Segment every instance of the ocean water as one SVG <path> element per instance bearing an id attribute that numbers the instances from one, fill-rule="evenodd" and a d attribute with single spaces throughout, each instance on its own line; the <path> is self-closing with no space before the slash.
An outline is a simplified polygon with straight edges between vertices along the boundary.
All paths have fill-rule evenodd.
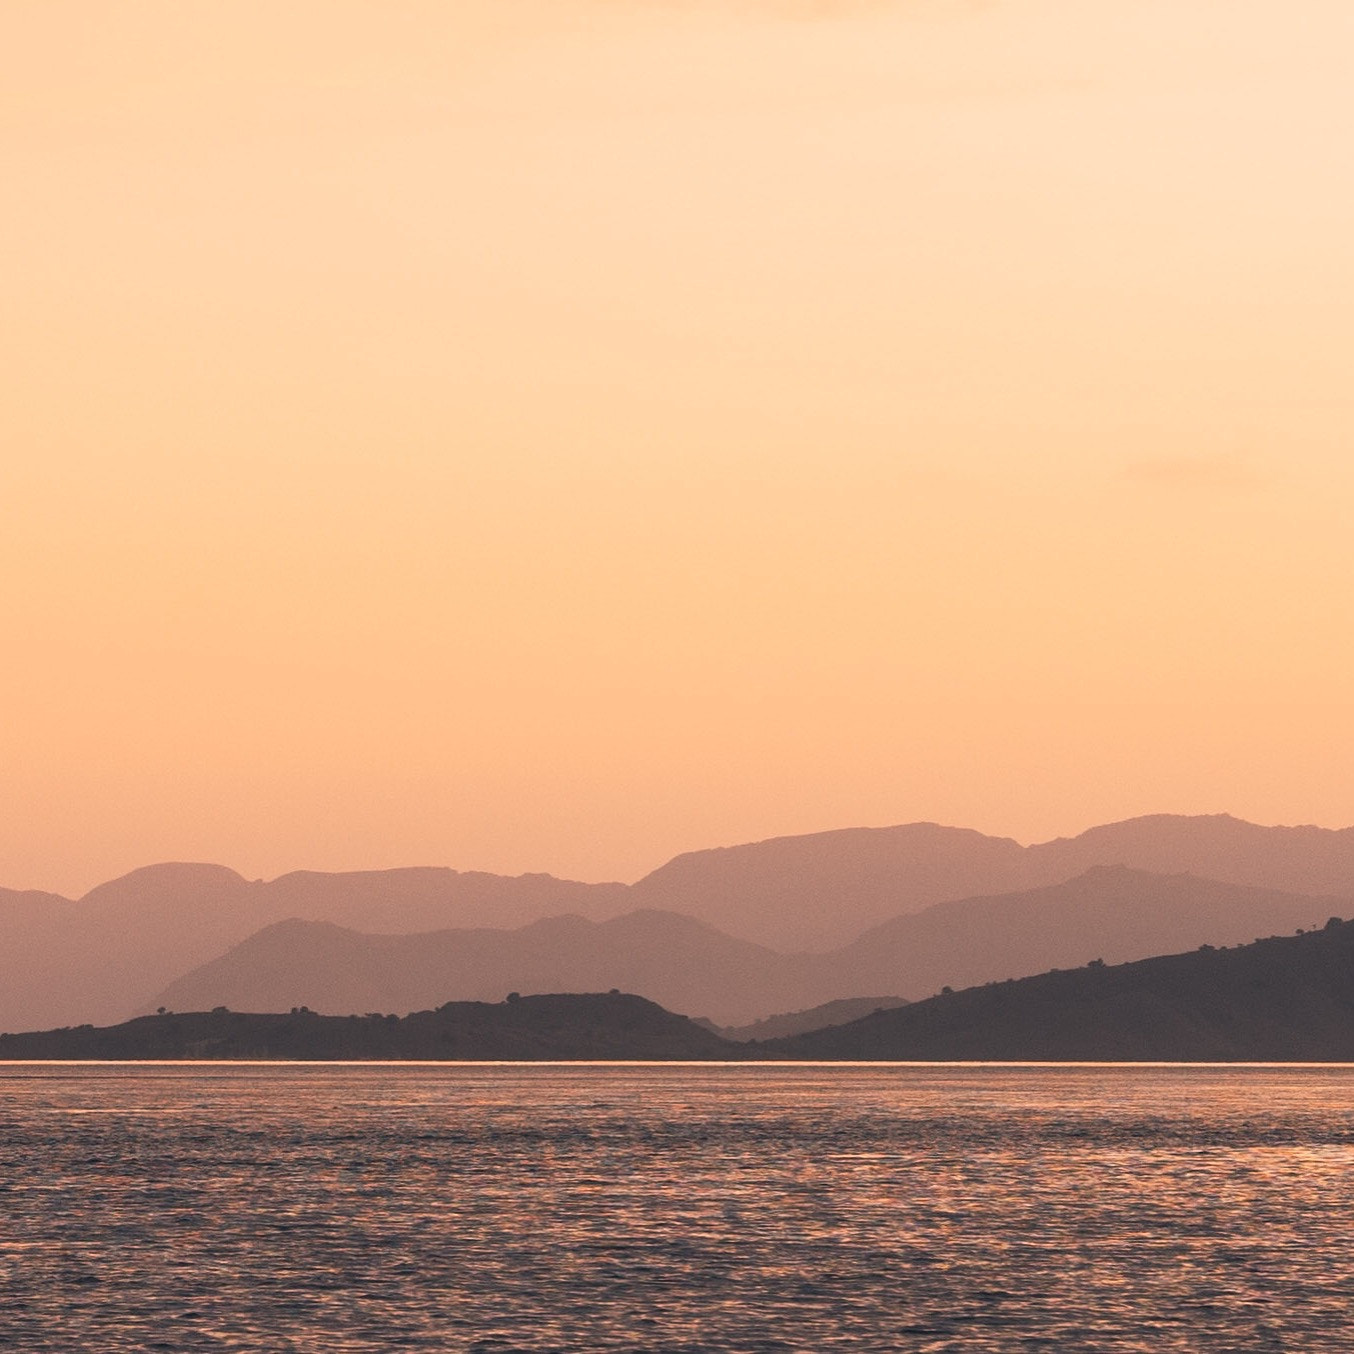
<path id="1" fill-rule="evenodd" d="M 0 1345 L 22 1351 L 214 1350 L 719 1351 L 1345 1351 L 1354 1346 L 1354 1068 L 1048 1066 L 154 1065 L 0 1064 Z"/>

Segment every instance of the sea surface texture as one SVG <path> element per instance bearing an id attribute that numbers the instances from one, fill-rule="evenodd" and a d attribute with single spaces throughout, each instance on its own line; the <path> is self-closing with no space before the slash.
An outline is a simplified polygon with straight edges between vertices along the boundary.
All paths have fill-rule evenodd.
<path id="1" fill-rule="evenodd" d="M 0 1345 L 17 1350 L 578 1351 L 1349 1351 L 1354 1331 L 1354 1068 L 897 1066 L 68 1065 L 0 1064 Z"/>

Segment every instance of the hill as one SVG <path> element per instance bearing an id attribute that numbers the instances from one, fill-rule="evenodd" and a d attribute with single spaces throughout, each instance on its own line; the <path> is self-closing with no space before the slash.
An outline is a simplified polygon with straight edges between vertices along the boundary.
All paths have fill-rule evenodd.
<path id="1" fill-rule="evenodd" d="M 737 1042 L 762 1041 L 785 1037 L 851 1022 L 880 1009 L 890 1009 L 907 1004 L 905 999 L 897 997 L 840 998 L 805 1010 L 777 1014 L 743 1026 L 718 1027 L 702 1022 L 726 1039 Z"/>
<path id="2" fill-rule="evenodd" d="M 406 1012 L 446 1000 L 499 1000 L 509 991 L 637 991 L 673 1010 L 711 1016 L 723 1025 L 792 1005 L 803 985 L 798 962 L 676 914 L 644 910 L 600 923 L 574 916 L 547 919 L 513 931 L 490 929 L 449 930 L 406 936 L 368 935 L 327 923 L 295 921 L 277 923 L 168 986 L 147 1005 L 178 1010 L 206 1009 L 223 1004 L 237 1009 L 278 1010 L 301 1004 L 332 1014 L 371 1010 Z"/>
<path id="3" fill-rule="evenodd" d="M 1312 895 L 1354 895 L 1354 828 L 1333 830 L 1312 826 L 1260 826 L 1225 814 L 1190 816 L 1155 814 L 1092 828 L 1075 837 L 1051 841 L 1026 848 L 1034 883 L 1069 879 L 1097 865 L 1120 865 L 1152 873 L 1185 874 L 1257 888 Z"/>
<path id="4" fill-rule="evenodd" d="M 142 1017 L 112 1028 L 83 1027 L 0 1037 L 0 1059 L 199 1059 L 222 1058 L 379 1059 L 623 1059 L 1154 1061 L 1354 1061 L 1354 923 L 1331 919 L 1321 931 L 1266 939 L 1233 949 L 1209 948 L 1112 966 L 1103 963 L 945 994 L 911 1005 L 875 1012 L 852 1023 L 752 1045 L 733 1043 L 642 998 L 621 994 L 525 996 L 498 1003 L 455 1002 L 409 1015 L 324 1016 L 300 1009 L 286 1015 L 233 1013 L 227 1010 Z"/>
<path id="5" fill-rule="evenodd" d="M 147 1060 L 154 1059 L 443 1060 L 696 1060 L 728 1057 L 737 1047 L 640 997 L 613 993 L 528 996 L 493 1004 L 456 1002 L 401 1018 L 391 1015 L 332 1017 L 299 1010 L 285 1015 L 218 1011 L 143 1017 L 109 1028 L 85 1027 L 0 1036 L 0 1059 L 52 1059 Z"/>
<path id="6" fill-rule="evenodd" d="M 1257 826 L 1227 815 L 1152 815 L 1094 828 L 1077 836 L 1026 847 L 1008 839 L 930 823 L 810 834 L 680 855 L 631 887 L 631 904 L 685 912 L 774 949 L 827 951 L 851 943 L 866 929 L 941 902 L 1024 891 L 1072 880 L 1097 866 L 1120 866 L 1149 873 L 1176 874 L 1293 894 L 1354 896 L 1354 829 Z"/>
<path id="7" fill-rule="evenodd" d="M 631 886 L 633 904 L 681 912 L 713 922 L 727 931 L 784 952 L 831 949 L 853 939 L 866 927 L 939 901 L 1022 887 L 1026 885 L 1025 849 L 1014 841 L 930 823 L 918 823 L 886 828 L 857 828 L 790 837 L 682 854 Z"/>
<path id="8" fill-rule="evenodd" d="M 624 885 L 586 885 L 538 874 L 514 878 L 433 868 L 326 874 L 299 871 L 268 882 L 247 880 L 234 871 L 217 865 L 172 863 L 146 867 L 93 889 L 76 902 L 48 894 L 0 894 L 0 1029 L 119 1020 L 143 1006 L 148 995 L 274 922 L 290 918 L 320 919 L 377 930 L 415 932 L 450 926 L 514 926 L 551 913 L 574 912 L 606 916 L 625 901 Z"/>
<path id="9" fill-rule="evenodd" d="M 861 993 L 890 992 L 913 1000 L 941 990 L 1083 964 L 1097 956 L 1114 963 L 1211 943 L 1236 944 L 1264 934 L 1314 926 L 1346 906 L 1340 900 L 1299 897 L 1179 876 L 1167 877 L 1103 867 L 1067 883 L 1022 893 L 939 904 L 918 915 L 897 918 L 836 952 L 788 956 L 735 938 L 679 914 L 643 910 L 601 923 L 561 916 L 515 930 L 450 930 L 411 936 L 369 935 L 323 922 L 278 922 L 163 989 L 144 1008 L 282 1010 L 298 1004 L 333 1014 L 370 1010 L 411 1011 L 447 1000 L 498 1000 L 508 991 L 627 990 L 757 1039 L 794 1033 L 794 1026 L 754 1032 L 745 1027 L 773 1012 L 802 1012 L 827 1002 L 862 1001 Z M 866 1004 L 841 1019 L 874 1009 Z"/>
<path id="10" fill-rule="evenodd" d="M 1264 939 L 1233 949 L 1210 948 L 1113 966 L 1099 964 L 945 994 L 899 1009 L 873 1014 L 855 1022 L 761 1045 L 761 1053 L 769 1058 L 819 1060 L 1354 1061 L 1354 923 L 1332 919 L 1321 931 Z"/>
<path id="11" fill-rule="evenodd" d="M 1077 967 L 1096 957 L 1115 963 L 1192 949 L 1201 944 L 1236 945 L 1265 935 L 1318 926 L 1330 915 L 1354 910 L 1348 898 L 1314 898 L 1183 875 L 1161 875 L 1115 866 L 1096 866 L 1072 880 L 1027 891 L 939 904 L 917 914 L 894 918 L 824 959 L 834 987 L 856 991 L 896 991 L 915 998 L 933 995 L 944 986 L 965 987 L 989 981 L 1028 976 L 1055 967 Z"/>
<path id="12" fill-rule="evenodd" d="M 598 921 L 636 910 L 676 912 L 772 951 L 829 954 L 848 948 L 866 931 L 945 902 L 1025 892 L 1066 882 L 1097 866 L 1121 866 L 1297 895 L 1354 896 L 1354 830 L 1257 826 L 1223 815 L 1190 818 L 1160 815 L 1092 829 L 1080 836 L 1031 846 L 931 823 L 811 834 L 682 855 L 633 885 L 580 883 L 532 873 L 514 878 L 437 868 L 340 873 L 295 872 L 271 881 L 249 880 L 219 865 L 167 864 L 147 867 L 93 889 L 77 902 L 49 894 L 0 891 L 0 1029 L 123 1019 L 159 990 L 273 923 L 294 919 L 326 922 L 371 934 L 410 934 L 448 929 L 510 929 L 566 913 Z M 886 967 L 819 966 L 814 980 L 792 989 L 772 984 L 771 1005 L 747 1009 L 736 1021 L 874 990 L 924 996 L 937 986 L 1035 970 L 1065 961 L 1031 948 L 1019 967 L 1003 964 L 997 947 L 977 952 L 983 964 L 960 972 L 944 957 L 942 940 L 917 937 L 918 954 L 932 946 L 937 960 L 926 968 L 919 957 L 906 986 Z M 1146 953 L 1172 948 L 1174 940 L 1145 937 Z M 1277 921 L 1259 926 L 1252 935 L 1280 927 Z M 1226 935 L 1199 937 L 1228 944 Z"/>

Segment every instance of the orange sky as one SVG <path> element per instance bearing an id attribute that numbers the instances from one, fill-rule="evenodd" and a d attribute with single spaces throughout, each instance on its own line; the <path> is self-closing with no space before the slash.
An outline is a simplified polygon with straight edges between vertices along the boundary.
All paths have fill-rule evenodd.
<path id="1" fill-rule="evenodd" d="M 682 849 L 828 827 L 933 818 L 1033 840 L 1145 811 L 1229 811 L 1264 822 L 1354 823 L 1354 454 L 1353 7 L 1345 0 L 823 0 L 220 0 L 11 0 L 0 14 L 0 767 L 0 885 L 77 890 L 152 859 L 217 859 L 250 874 L 419 863 L 629 879 Z"/>

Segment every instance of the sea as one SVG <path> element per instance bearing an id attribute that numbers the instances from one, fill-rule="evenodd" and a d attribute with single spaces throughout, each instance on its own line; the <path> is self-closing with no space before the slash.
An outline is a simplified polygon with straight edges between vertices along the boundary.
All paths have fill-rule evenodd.
<path id="1" fill-rule="evenodd" d="M 578 1351 L 1192 1351 L 1347 1351 L 1354 1347 L 1354 1066 L 624 1064 L 68 1064 L 0 1063 L 0 1347 L 22 1351 Z"/>

